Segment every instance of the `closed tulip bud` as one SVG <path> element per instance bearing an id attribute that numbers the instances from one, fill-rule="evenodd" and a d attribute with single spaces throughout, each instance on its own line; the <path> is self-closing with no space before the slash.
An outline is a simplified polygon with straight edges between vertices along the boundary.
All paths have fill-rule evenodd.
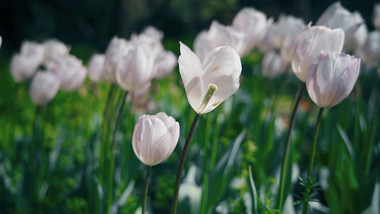
<path id="1" fill-rule="evenodd" d="M 245 37 L 246 52 L 250 52 L 263 38 L 265 34 L 267 26 L 267 19 L 265 14 L 253 8 L 244 8 L 238 12 L 238 13 L 234 18 L 232 24 L 232 28 L 243 33 Z"/>
<path id="2" fill-rule="evenodd" d="M 27 41 L 22 43 L 21 49 L 20 53 L 13 56 L 11 60 L 10 70 L 13 78 L 16 82 L 22 82 L 27 80 L 31 78 L 36 72 L 39 67 L 43 62 L 44 58 L 44 47 L 36 42 L 31 42 Z"/>
<path id="3" fill-rule="evenodd" d="M 380 31 L 374 31 L 370 33 L 369 34 L 365 44 L 362 48 L 359 49 L 359 54 L 363 61 L 364 62 L 370 66 L 376 66 L 380 59 Z"/>
<path id="4" fill-rule="evenodd" d="M 273 78 L 281 74 L 285 71 L 287 63 L 286 65 L 286 63 L 281 56 L 275 52 L 269 52 L 271 53 L 266 53 L 262 62 L 262 65 L 263 75 L 270 78 Z"/>
<path id="5" fill-rule="evenodd" d="M 229 97 L 236 92 L 239 87 L 239 78 L 242 70 L 240 58 L 234 49 L 226 46 L 218 47 L 209 52 L 202 63 L 198 57 L 184 44 L 180 42 L 180 50 L 181 54 L 178 61 L 180 74 L 185 88 L 188 100 L 192 108 L 199 114 L 203 114 L 211 111 Z"/>
<path id="6" fill-rule="evenodd" d="M 151 166 L 156 165 L 162 162 L 168 158 L 172 153 L 177 145 L 180 133 L 180 128 L 179 123 L 175 121 L 175 119 L 169 116 L 162 112 L 155 115 L 144 115 L 140 116 L 136 125 L 133 132 L 132 145 L 134 151 L 139 160 L 146 165 Z"/>
<path id="7" fill-rule="evenodd" d="M 116 83 L 116 67 L 119 61 L 125 53 L 126 51 L 127 53 L 129 49 L 129 45 L 127 40 L 121 38 L 115 37 L 114 37 L 109 44 L 105 53 L 104 70 L 104 76 L 105 80 L 115 83 Z"/>
<path id="8" fill-rule="evenodd" d="M 367 32 L 367 28 L 366 28 L 364 20 L 358 12 L 352 13 L 343 7 L 340 2 L 336 2 L 329 7 L 321 16 L 317 21 L 316 25 L 322 25 L 331 28 L 342 28 L 346 36 L 345 41 L 344 49 L 348 51 L 352 51 L 364 44 Z"/>
<path id="9" fill-rule="evenodd" d="M 309 71 L 314 61 L 318 60 L 321 50 L 329 52 L 341 52 L 343 47 L 344 39 L 344 33 L 342 29 L 332 29 L 321 26 L 316 26 L 312 27 L 308 26 L 308 29 L 301 33 L 298 38 L 296 48 L 293 56 L 292 63 L 292 67 L 293 71 L 298 78 L 303 82 L 305 82 Z"/>
<path id="10" fill-rule="evenodd" d="M 60 82 L 59 78 L 53 72 L 49 71 L 40 71 L 36 73 L 36 74 L 33 78 L 30 87 L 30 93 L 33 103 L 40 106 L 40 105 L 44 105 L 46 104 L 54 98 L 59 90 Z"/>
<path id="11" fill-rule="evenodd" d="M 350 94 L 355 84 L 359 74 L 360 68 L 360 59 L 343 53 L 321 51 L 319 61 L 312 66 L 308 75 L 306 83 L 308 93 L 311 99 L 320 107 L 331 107 L 338 104 Z"/>
<path id="12" fill-rule="evenodd" d="M 177 57 L 170 51 L 163 51 L 155 58 L 154 67 L 154 77 L 157 78 L 161 78 L 173 71 L 177 64 Z"/>
<path id="13" fill-rule="evenodd" d="M 265 31 L 266 31 L 265 34 L 262 39 L 258 44 L 258 48 L 261 49 L 259 50 L 265 53 L 270 52 L 280 47 L 281 41 L 279 29 L 279 27 L 277 23 L 274 23 L 272 19 L 271 18 L 268 22 L 268 24 Z"/>
<path id="14" fill-rule="evenodd" d="M 2 41 L 2 37 L 0 35 L 0 47 L 1 49 Z"/>
<path id="15" fill-rule="evenodd" d="M 57 40 L 53 39 L 52 39 L 44 42 L 43 45 L 45 50 L 44 55 L 44 61 L 48 61 L 54 58 L 62 56 L 69 54 L 70 50 L 70 48 L 63 43 Z"/>
<path id="16" fill-rule="evenodd" d="M 70 55 L 66 55 L 52 59 L 47 65 L 47 69 L 54 72 L 58 76 L 60 80 L 60 88 L 68 92 L 76 90 L 80 88 L 83 84 L 87 74 L 87 70 L 83 65 L 81 60 L 80 60 L 74 56 Z"/>
<path id="17" fill-rule="evenodd" d="M 380 30 L 380 3 L 377 3 L 374 7 L 373 24 L 377 30 Z"/>
<path id="18" fill-rule="evenodd" d="M 130 91 L 134 91 L 140 89 L 146 85 L 150 84 L 151 80 L 154 76 L 153 69 L 154 58 L 149 55 L 140 47 L 134 47 L 129 51 L 123 56 L 122 56 L 117 65 L 116 69 L 116 73 L 117 83 L 125 90 Z"/>
<path id="19" fill-rule="evenodd" d="M 200 59 L 204 59 L 207 54 L 213 49 L 220 46 L 231 46 L 241 57 L 245 52 L 246 48 L 245 47 L 244 38 L 245 40 L 244 34 L 235 30 L 231 27 L 225 26 L 216 21 L 213 21 L 208 31 L 204 31 L 198 34 L 194 41 L 194 48 L 195 52 Z"/>
<path id="20" fill-rule="evenodd" d="M 303 20 L 292 16 L 285 16 L 283 15 L 279 17 L 278 26 L 279 30 L 278 30 L 281 43 L 281 57 L 282 55 L 284 61 L 289 62 L 292 60 L 296 45 L 298 36 L 305 30 L 305 24 Z"/>
<path id="21" fill-rule="evenodd" d="M 93 54 L 91 58 L 88 65 L 88 69 L 89 75 L 91 80 L 95 82 L 100 82 L 104 80 L 104 76 L 103 78 L 104 72 L 104 67 L 105 55 L 103 54 Z"/>

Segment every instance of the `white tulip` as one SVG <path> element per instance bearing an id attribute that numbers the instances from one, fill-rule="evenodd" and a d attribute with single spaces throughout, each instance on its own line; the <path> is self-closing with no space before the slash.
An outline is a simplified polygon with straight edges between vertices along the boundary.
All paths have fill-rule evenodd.
<path id="1" fill-rule="evenodd" d="M 173 71 L 177 64 L 177 58 L 171 51 L 167 51 L 163 50 L 155 59 L 154 66 L 154 77 L 157 78 L 161 78 Z"/>
<path id="2" fill-rule="evenodd" d="M 104 76 L 103 78 L 104 72 L 104 67 L 105 55 L 103 54 L 96 54 L 92 55 L 88 64 L 88 70 L 90 79 L 95 82 L 100 82 L 104 80 Z"/>
<path id="3" fill-rule="evenodd" d="M 292 16 L 285 16 L 283 15 L 279 17 L 278 26 L 279 30 L 278 30 L 281 43 L 281 55 L 286 62 L 291 62 L 295 49 L 297 43 L 297 39 L 300 34 L 305 30 L 305 24 L 303 20 L 299 18 L 296 18 Z"/>
<path id="4" fill-rule="evenodd" d="M 364 46 L 358 50 L 360 56 L 363 60 L 363 62 L 364 62 L 370 66 L 376 66 L 380 59 L 380 31 L 374 31 L 370 33 L 369 33 L 368 37 Z"/>
<path id="5" fill-rule="evenodd" d="M 374 6 L 373 19 L 373 24 L 377 30 L 380 30 L 380 3 L 378 3 Z"/>
<path id="6" fill-rule="evenodd" d="M 148 26 L 145 28 L 144 29 L 141 34 L 143 34 L 155 39 L 159 41 L 162 41 L 164 36 L 163 32 L 159 31 L 159 30 L 152 26 Z"/>
<path id="7" fill-rule="evenodd" d="M 105 80 L 116 83 L 116 67 L 119 62 L 119 61 L 125 53 L 129 51 L 130 47 L 127 40 L 123 39 L 124 38 L 113 37 L 107 48 L 105 55 L 104 68 L 104 76 Z"/>
<path id="8" fill-rule="evenodd" d="M 1 49 L 2 41 L 2 37 L 0 35 L 0 47 Z"/>
<path id="9" fill-rule="evenodd" d="M 340 2 L 336 2 L 329 7 L 321 16 L 317 21 L 316 25 L 322 25 L 331 28 L 342 28 L 346 36 L 345 41 L 344 50 L 352 51 L 361 46 L 364 45 L 365 40 L 367 32 L 367 29 L 364 21 L 362 17 L 358 12 L 352 13 L 343 7 Z"/>
<path id="10" fill-rule="evenodd" d="M 31 78 L 36 72 L 38 68 L 42 63 L 44 59 L 44 47 L 36 42 L 31 42 L 27 41 L 22 43 L 21 49 L 20 53 L 13 56 L 11 60 L 10 70 L 13 78 L 16 82 L 22 82 L 27 80 Z"/>
<path id="11" fill-rule="evenodd" d="M 57 57 L 63 56 L 69 54 L 70 50 L 70 48 L 63 43 L 59 41 L 54 39 L 52 39 L 45 41 L 43 44 L 45 52 L 44 53 L 44 60 L 45 62 Z"/>
<path id="12" fill-rule="evenodd" d="M 55 97 L 59 89 L 60 83 L 60 81 L 58 77 L 53 72 L 49 71 L 40 71 L 36 73 L 36 74 L 33 78 L 30 87 L 30 94 L 33 102 L 37 105 L 45 105 Z"/>
<path id="13" fill-rule="evenodd" d="M 246 48 L 245 52 L 248 53 L 261 41 L 265 34 L 267 26 L 267 19 L 265 14 L 253 8 L 244 8 L 238 12 L 238 13 L 234 18 L 232 24 L 232 28 L 243 33 L 245 36 L 245 44 Z"/>
<path id="14" fill-rule="evenodd" d="M 220 46 L 231 46 L 241 57 L 245 52 L 246 48 L 245 47 L 244 38 L 245 40 L 244 34 L 235 30 L 231 27 L 225 26 L 216 21 L 213 21 L 208 31 L 203 31 L 195 38 L 194 43 L 194 48 L 195 52 L 200 59 L 204 59 L 209 52 L 213 49 Z"/>
<path id="15" fill-rule="evenodd" d="M 259 47 L 260 51 L 265 53 L 270 52 L 280 47 L 281 41 L 280 35 L 279 28 L 278 24 L 273 22 L 273 19 L 269 19 L 267 26 L 265 30 L 265 34 L 262 39 L 258 44 L 258 49 Z"/>
<path id="16" fill-rule="evenodd" d="M 154 58 L 149 55 L 140 47 L 134 47 L 124 55 L 122 56 L 117 65 L 116 70 L 116 74 L 117 84 L 125 90 L 130 91 L 134 91 L 142 88 L 150 83 L 154 75 L 153 68 Z"/>
<path id="17" fill-rule="evenodd" d="M 275 52 L 268 52 L 270 53 L 266 53 L 262 62 L 262 65 L 263 75 L 270 78 L 273 78 L 279 75 L 284 72 L 285 72 L 286 66 L 287 64 L 280 55 Z"/>
<path id="18" fill-rule="evenodd" d="M 341 52 L 343 47 L 344 39 L 344 33 L 342 29 L 332 29 L 321 26 L 316 26 L 312 27 L 308 26 L 308 29 L 301 33 L 301 34 L 298 38 L 296 48 L 293 56 L 292 63 L 292 67 L 293 71 L 298 78 L 303 82 L 305 82 L 309 71 L 311 67 L 315 60 L 318 60 L 321 50 L 332 52 Z"/>
<path id="19" fill-rule="evenodd" d="M 320 107 L 331 107 L 338 104 L 350 94 L 355 84 L 359 74 L 360 68 L 360 59 L 343 53 L 321 51 L 319 59 L 317 63 L 313 64 L 308 75 L 306 83 L 308 93 L 311 99 Z"/>
<path id="20" fill-rule="evenodd" d="M 87 74 L 87 70 L 83 65 L 81 60 L 72 55 L 66 55 L 64 56 L 56 57 L 50 61 L 47 65 L 47 69 L 55 73 L 59 77 L 60 81 L 60 88 L 68 92 L 76 90 L 80 88 L 83 84 L 85 80 Z"/>
<path id="21" fill-rule="evenodd" d="M 178 61 L 180 74 L 185 88 L 188 100 L 192 108 L 199 114 L 203 114 L 211 111 L 238 90 L 239 86 L 239 78 L 242 70 L 240 58 L 234 49 L 226 46 L 218 47 L 209 52 L 201 64 L 200 60 L 187 46 L 180 42 L 180 50 L 181 54 Z"/>
<path id="22" fill-rule="evenodd" d="M 151 166 L 156 165 L 162 162 L 168 158 L 172 153 L 177 145 L 180 133 L 180 128 L 179 123 L 175 121 L 175 119 L 169 116 L 162 112 L 155 115 L 143 115 L 139 118 L 137 123 L 134 128 L 132 142 L 133 149 L 138 159 L 146 165 Z"/>

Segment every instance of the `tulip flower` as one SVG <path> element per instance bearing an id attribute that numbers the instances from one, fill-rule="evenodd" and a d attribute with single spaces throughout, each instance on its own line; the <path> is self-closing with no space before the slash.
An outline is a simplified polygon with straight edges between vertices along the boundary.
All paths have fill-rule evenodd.
<path id="1" fill-rule="evenodd" d="M 364 62 L 370 66 L 376 66 L 380 59 L 380 31 L 374 31 L 370 33 L 369 34 L 367 40 L 364 46 L 358 50 L 360 56 L 363 60 L 363 62 Z"/>
<path id="2" fill-rule="evenodd" d="M 158 41 L 162 41 L 164 36 L 163 32 L 159 31 L 159 30 L 152 26 L 148 26 L 145 28 L 144 29 L 141 34 L 144 35 L 146 35 L 157 40 Z"/>
<path id="3" fill-rule="evenodd" d="M 153 65 L 154 61 L 153 57 L 149 56 L 141 47 L 134 47 L 123 55 L 117 65 L 116 70 L 116 74 L 117 82 L 124 90 L 129 91 L 134 91 L 140 89 L 149 84 L 152 79 L 154 74 L 153 69 Z"/>
<path id="4" fill-rule="evenodd" d="M 292 63 L 292 67 L 293 71 L 298 78 L 303 82 L 305 82 L 309 71 L 314 61 L 318 59 L 321 51 L 322 50 L 329 52 L 341 52 L 343 47 L 344 39 L 344 33 L 342 29 L 332 29 L 321 26 L 316 26 L 312 27 L 308 26 L 308 29 L 303 32 L 298 38 L 296 48 L 293 56 Z"/>
<path id="5" fill-rule="evenodd" d="M 208 53 L 202 63 L 200 60 L 187 46 L 180 42 L 180 50 L 181 54 L 178 61 L 180 74 L 185 88 L 188 100 L 192 108 L 199 114 L 204 114 L 213 110 L 221 103 L 238 90 L 239 86 L 239 79 L 242 67 L 239 55 L 230 47 L 224 46 L 213 49 L 212 51 Z"/>
<path id="6" fill-rule="evenodd" d="M 36 42 L 31 42 L 27 41 L 22 43 L 21 49 L 20 53 L 13 56 L 11 60 L 10 70 L 13 78 L 16 82 L 22 82 L 27 80 L 31 78 L 36 72 L 38 68 L 42 63 L 44 59 L 44 47 Z"/>
<path id="7" fill-rule="evenodd" d="M 115 83 L 116 81 L 116 72 L 115 74 L 117 64 L 125 52 L 128 52 L 129 48 L 129 46 L 128 41 L 122 38 L 114 37 L 111 41 L 107 48 L 105 55 L 104 68 L 104 76 L 105 80 L 110 81 Z"/>
<path id="8" fill-rule="evenodd" d="M 373 25 L 374 25 L 376 29 L 380 30 L 380 3 L 378 3 L 374 6 L 373 19 Z"/>
<path id="9" fill-rule="evenodd" d="M 177 64 L 177 58 L 171 51 L 167 51 L 163 50 L 155 59 L 154 66 L 154 77 L 157 78 L 161 78 L 165 76 L 171 72 L 172 71 L 173 71 Z"/>
<path id="10" fill-rule="evenodd" d="M 58 76 L 60 80 L 60 88 L 68 92 L 76 90 L 80 88 L 83 84 L 87 74 L 86 68 L 82 65 L 82 61 L 72 55 L 67 55 L 52 59 L 47 65 L 47 69 L 54 72 Z"/>
<path id="11" fill-rule="evenodd" d="M 179 123 L 175 121 L 175 119 L 162 112 L 155 115 L 143 115 L 139 118 L 137 123 L 134 128 L 132 142 L 133 149 L 138 159 L 146 165 L 151 166 L 156 165 L 164 161 L 171 155 L 175 148 L 177 144 L 179 138 L 180 132 L 180 128 Z"/>
<path id="12" fill-rule="evenodd" d="M 279 75 L 285 71 L 287 63 L 286 65 L 286 63 L 281 56 L 275 52 L 269 52 L 271 53 L 266 53 L 262 62 L 263 75 L 270 78 L 273 78 Z"/>
<path id="13" fill-rule="evenodd" d="M 2 37 L 0 35 L 0 47 L 1 49 L 2 41 Z"/>
<path id="14" fill-rule="evenodd" d="M 357 12 L 351 13 L 346 9 L 342 6 L 340 2 L 336 2 L 329 7 L 321 16 L 317 21 L 316 25 L 322 25 L 331 28 L 342 28 L 346 36 L 345 39 L 344 50 L 352 51 L 361 46 L 364 45 L 367 34 L 367 29 L 364 21 L 361 15 Z"/>
<path id="15" fill-rule="evenodd" d="M 216 21 L 213 21 L 208 31 L 203 31 L 197 35 L 194 41 L 194 49 L 196 54 L 199 58 L 203 60 L 210 51 L 215 48 L 221 46 L 231 46 L 241 57 L 245 53 L 246 47 L 244 34 L 230 27 L 223 25 Z"/>
<path id="16" fill-rule="evenodd" d="M 51 59 L 69 54 L 70 50 L 70 48 L 68 47 L 63 43 L 57 40 L 53 39 L 49 40 L 48 40 L 43 43 L 44 49 L 44 61 L 48 61 Z"/>
<path id="17" fill-rule="evenodd" d="M 50 71 L 39 71 L 33 78 L 30 87 L 30 93 L 33 103 L 40 106 L 41 105 L 45 105 L 55 97 L 59 89 L 60 83 L 60 81 L 56 74 Z"/>
<path id="18" fill-rule="evenodd" d="M 279 37 L 280 35 L 279 28 L 278 24 L 273 22 L 273 19 L 269 19 L 265 32 L 265 34 L 262 39 L 258 44 L 258 49 L 259 47 L 260 51 L 265 53 L 273 51 L 277 48 L 279 48 L 281 43 L 281 38 Z"/>
<path id="19" fill-rule="evenodd" d="M 263 38 L 265 34 L 267 27 L 267 19 L 265 14 L 253 8 L 244 8 L 238 12 L 238 13 L 234 18 L 232 24 L 232 28 L 243 33 L 245 35 L 245 39 L 246 53 L 250 52 Z"/>
<path id="20" fill-rule="evenodd" d="M 320 57 L 318 62 L 312 66 L 308 75 L 306 83 L 308 93 L 311 99 L 321 108 L 335 106 L 348 96 L 351 92 L 355 84 L 359 74 L 360 68 L 360 59 L 343 53 L 321 51 Z"/>
<path id="21" fill-rule="evenodd" d="M 305 30 L 305 24 L 303 20 L 299 18 L 296 18 L 292 16 L 280 16 L 278 23 L 278 30 L 281 43 L 281 55 L 286 62 L 291 62 L 295 49 L 297 43 L 297 39 L 300 34 Z"/>
<path id="22" fill-rule="evenodd" d="M 103 54 L 95 54 L 93 55 L 92 55 L 88 64 L 88 69 L 89 75 L 91 80 L 95 82 L 100 82 L 104 80 L 104 76 L 103 78 L 104 72 L 104 67 L 105 55 Z"/>

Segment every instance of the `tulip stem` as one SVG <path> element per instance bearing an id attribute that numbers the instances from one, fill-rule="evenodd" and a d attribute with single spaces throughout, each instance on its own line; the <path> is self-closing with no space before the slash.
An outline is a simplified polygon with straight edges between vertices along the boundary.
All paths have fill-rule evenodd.
<path id="1" fill-rule="evenodd" d="M 305 90 L 306 84 L 303 83 L 300 87 L 297 93 L 296 101 L 293 107 L 293 108 L 290 119 L 290 123 L 288 129 L 287 137 L 286 140 L 286 144 L 283 156 L 281 170 L 280 179 L 280 183 L 279 187 L 280 187 L 278 200 L 277 203 L 280 213 L 281 213 L 282 208 L 284 201 L 285 184 L 287 168 L 289 160 L 289 156 L 291 144 L 291 134 L 294 127 L 296 117 L 299 104 L 303 94 Z"/>
<path id="2" fill-rule="evenodd" d="M 109 172 L 109 176 L 107 192 L 107 208 L 109 209 L 112 202 L 113 194 L 113 181 L 114 177 L 115 159 L 115 153 L 117 144 L 116 143 L 116 134 L 117 134 L 125 104 L 127 95 L 128 95 L 128 91 L 126 91 L 122 97 L 121 105 L 120 106 L 115 124 L 114 131 L 112 136 L 111 149 L 110 161 Z"/>
<path id="3" fill-rule="evenodd" d="M 152 167 L 151 166 L 147 166 L 146 176 L 145 178 L 144 191 L 142 207 L 142 214 L 145 214 L 146 206 L 147 197 L 148 191 L 149 182 L 150 178 L 151 170 Z"/>
<path id="4" fill-rule="evenodd" d="M 193 121 L 186 140 L 185 143 L 184 147 L 182 151 L 180 162 L 176 178 L 176 181 L 174 191 L 173 200 L 172 205 L 171 214 L 176 214 L 177 210 L 177 206 L 179 190 L 180 186 L 182 173 L 183 171 L 187 153 L 189 149 L 190 142 L 197 124 L 201 116 L 201 114 L 197 114 L 194 119 Z"/>
<path id="5" fill-rule="evenodd" d="M 320 108 L 319 111 L 315 130 L 313 140 L 311 155 L 308 169 L 307 180 L 306 189 L 303 198 L 303 205 L 302 214 L 306 214 L 308 209 L 308 203 L 310 199 L 311 186 L 313 183 L 314 182 L 311 176 L 313 168 L 315 155 L 317 140 L 319 129 L 321 121 L 324 108 Z"/>

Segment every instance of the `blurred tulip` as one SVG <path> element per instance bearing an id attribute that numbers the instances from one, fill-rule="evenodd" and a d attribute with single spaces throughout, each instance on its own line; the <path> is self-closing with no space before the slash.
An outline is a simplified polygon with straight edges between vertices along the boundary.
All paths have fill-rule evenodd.
<path id="1" fill-rule="evenodd" d="M 280 47 L 281 41 L 280 35 L 279 28 L 278 24 L 273 22 L 273 19 L 269 19 L 267 26 L 265 30 L 265 34 L 262 39 L 258 44 L 258 49 L 259 47 L 260 51 L 265 53 L 270 52 Z"/>
<path id="2" fill-rule="evenodd" d="M 298 78 L 303 82 L 305 82 L 309 71 L 311 67 L 315 60 L 318 60 L 321 50 L 329 52 L 341 52 L 342 50 L 344 39 L 344 33 L 342 29 L 332 29 L 321 26 L 316 26 L 312 27 L 308 26 L 308 29 L 301 33 L 298 39 L 295 51 L 293 56 L 292 63 L 292 67 L 293 71 Z"/>
<path id="3" fill-rule="evenodd" d="M 373 19 L 373 24 L 377 30 L 380 30 L 380 3 L 378 3 L 374 6 Z"/>
<path id="4" fill-rule="evenodd" d="M 95 82 L 100 82 L 104 80 L 104 76 L 103 78 L 104 72 L 104 67 L 105 55 L 103 54 L 95 54 L 93 55 L 92 55 L 88 64 L 88 69 L 89 75 L 91 80 Z"/>
<path id="5" fill-rule="evenodd" d="M 113 37 L 107 48 L 105 55 L 104 68 L 104 76 L 105 80 L 115 83 L 116 83 L 116 67 L 119 61 L 126 52 L 128 52 L 129 48 L 130 45 L 129 45 L 127 40 L 123 39 L 124 38 Z"/>
<path id="6" fill-rule="evenodd" d="M 358 50 L 358 53 L 365 63 L 370 66 L 376 66 L 380 59 L 380 31 L 374 31 L 370 33 L 369 33 L 368 37 L 364 46 Z"/>
<path id="7" fill-rule="evenodd" d="M 0 47 L 1 49 L 2 41 L 2 37 L 0 35 Z"/>
<path id="8" fill-rule="evenodd" d="M 321 108 L 335 106 L 348 96 L 351 92 L 355 84 L 359 74 L 360 68 L 360 58 L 356 58 L 353 56 L 347 55 L 343 53 L 321 51 L 319 61 L 312 66 L 308 75 L 306 83 L 308 93 L 311 99 Z"/>
<path id="9" fill-rule="evenodd" d="M 45 52 L 44 53 L 44 60 L 45 62 L 57 57 L 62 56 L 69 54 L 70 50 L 70 48 L 63 43 L 59 41 L 54 39 L 52 39 L 45 41 L 43 44 Z"/>
<path id="10" fill-rule="evenodd" d="M 45 105 L 55 97 L 59 89 L 60 83 L 60 81 L 58 77 L 53 72 L 49 71 L 40 71 L 36 73 L 36 74 L 33 78 L 30 87 L 30 94 L 33 102 L 37 105 Z"/>
<path id="11" fill-rule="evenodd" d="M 169 116 L 162 112 L 155 115 L 143 115 L 139 118 L 137 123 L 134 128 L 132 142 L 133 149 L 138 159 L 146 165 L 151 166 L 156 165 L 162 162 L 168 158 L 172 153 L 177 145 L 180 133 L 180 127 L 178 122 L 176 122 L 174 118 Z"/>
<path id="12" fill-rule="evenodd" d="M 140 89 L 149 84 L 153 77 L 154 76 L 153 69 L 154 58 L 150 56 L 140 47 L 134 47 L 122 56 L 117 65 L 116 70 L 116 74 L 117 84 L 125 90 L 130 91 L 134 91 Z"/>
<path id="13" fill-rule="evenodd" d="M 292 60 L 296 45 L 298 36 L 305 30 L 305 24 L 303 20 L 289 15 L 287 16 L 282 15 L 279 19 L 278 24 L 278 30 L 281 43 L 281 55 L 283 58 L 283 60 L 289 63 Z"/>
<path id="14" fill-rule="evenodd" d="M 87 74 L 87 70 L 83 65 L 81 60 L 72 55 L 66 55 L 64 56 L 56 57 L 50 61 L 47 65 L 47 70 L 54 72 L 58 76 L 60 80 L 60 88 L 68 92 L 76 90 L 80 88 L 83 84 L 85 80 Z"/>
<path id="15" fill-rule="evenodd" d="M 262 65 L 263 75 L 270 78 L 273 78 L 281 74 L 285 71 L 287 63 L 285 62 L 281 56 L 275 52 L 268 52 L 270 53 L 266 53 L 262 62 Z"/>
<path id="16" fill-rule="evenodd" d="M 165 51 L 165 50 L 155 58 L 154 67 L 154 77 L 157 78 L 161 78 L 173 71 L 177 64 L 177 57 L 170 51 Z"/>
<path id="17" fill-rule="evenodd" d="M 159 30 L 152 26 L 148 26 L 145 28 L 144 29 L 141 34 L 146 35 L 157 40 L 158 41 L 162 41 L 164 36 L 163 33 L 164 32 L 159 31 Z"/>
<path id="18" fill-rule="evenodd" d="M 225 46 L 216 48 L 209 52 L 201 64 L 200 60 L 187 46 L 180 42 L 180 50 L 181 54 L 178 61 L 180 74 L 185 88 L 188 100 L 193 109 L 199 114 L 203 114 L 211 111 L 234 93 L 236 92 L 239 87 L 239 78 L 242 70 L 240 58 L 236 51 L 230 47 Z M 209 94 L 210 90 L 214 93 Z"/>
<path id="19" fill-rule="evenodd" d="M 345 39 L 344 49 L 348 51 L 352 51 L 361 46 L 364 45 L 367 34 L 367 28 L 363 19 L 361 15 L 357 12 L 351 13 L 346 9 L 342 6 L 340 2 L 336 2 L 331 5 L 321 16 L 318 20 L 316 24 L 317 25 L 325 26 L 331 28 L 342 28 L 346 36 Z"/>
<path id="20" fill-rule="evenodd" d="M 36 42 L 31 42 L 27 41 L 22 43 L 21 49 L 20 53 L 13 56 L 11 60 L 10 70 L 13 78 L 16 82 L 22 82 L 27 80 L 31 78 L 36 72 L 38 68 L 42 63 L 44 59 L 44 47 Z"/>
<path id="21" fill-rule="evenodd" d="M 203 31 L 197 35 L 194 41 L 194 48 L 195 52 L 199 58 L 203 60 L 210 51 L 215 48 L 221 46 L 229 46 L 233 48 L 241 57 L 245 52 L 244 34 L 235 30 L 231 27 L 225 26 L 216 21 L 213 21 L 208 31 Z"/>
<path id="22" fill-rule="evenodd" d="M 267 26 L 267 19 L 265 14 L 253 8 L 244 8 L 238 12 L 238 13 L 234 18 L 232 24 L 232 28 L 243 33 L 245 36 L 245 47 L 246 45 L 245 53 L 249 53 L 263 38 L 265 34 Z"/>

